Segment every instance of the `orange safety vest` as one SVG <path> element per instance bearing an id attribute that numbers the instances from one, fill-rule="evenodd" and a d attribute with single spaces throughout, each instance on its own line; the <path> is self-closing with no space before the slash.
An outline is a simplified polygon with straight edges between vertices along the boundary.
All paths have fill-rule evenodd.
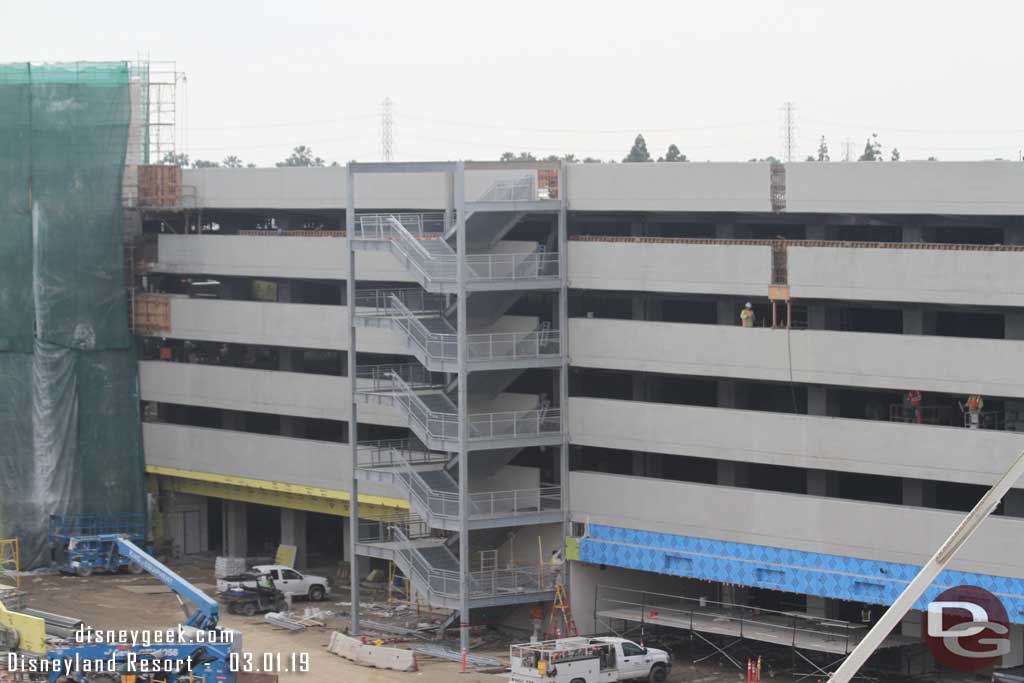
<path id="1" fill-rule="evenodd" d="M 922 400 L 921 392 L 916 390 L 912 390 L 907 393 L 908 400 L 912 407 L 920 407 Z"/>
<path id="2" fill-rule="evenodd" d="M 984 403 L 980 395 L 972 395 L 968 397 L 967 402 L 968 411 L 973 414 L 981 413 Z"/>

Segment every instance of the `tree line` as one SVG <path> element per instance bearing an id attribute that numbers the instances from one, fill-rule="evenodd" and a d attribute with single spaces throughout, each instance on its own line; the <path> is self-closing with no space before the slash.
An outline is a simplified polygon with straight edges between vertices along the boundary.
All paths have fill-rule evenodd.
<path id="1" fill-rule="evenodd" d="M 638 134 L 621 163 L 663 162 L 690 162 L 688 158 L 675 143 L 670 144 L 664 154 L 656 159 L 652 157 L 642 134 Z M 162 163 L 194 168 L 255 168 L 256 164 L 243 162 L 238 156 L 229 155 L 220 162 L 200 159 L 191 160 L 188 154 L 166 154 Z M 276 167 L 336 167 L 341 165 L 336 161 L 328 162 L 314 153 L 311 147 L 304 145 L 295 146 L 290 155 L 283 160 L 275 163 Z M 574 154 L 537 156 L 529 152 L 503 152 L 498 159 L 502 162 L 534 162 L 603 163 L 601 159 L 589 156 L 580 159 Z M 866 139 L 864 150 L 857 161 L 882 161 L 884 157 L 882 147 L 876 132 Z M 829 162 L 831 158 L 825 136 L 821 136 L 816 155 L 808 155 L 804 160 L 810 162 Z M 752 158 L 748 161 L 779 163 L 779 159 L 773 156 L 761 158 Z M 899 161 L 901 157 L 899 150 L 894 146 L 890 151 L 889 157 L 890 161 Z M 606 163 L 617 163 L 613 158 Z M 934 162 L 935 157 L 928 158 Z"/>

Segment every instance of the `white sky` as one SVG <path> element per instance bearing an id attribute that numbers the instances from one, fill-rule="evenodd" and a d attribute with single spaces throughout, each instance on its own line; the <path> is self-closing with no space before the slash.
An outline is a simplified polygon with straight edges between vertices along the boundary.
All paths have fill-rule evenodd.
<path id="1" fill-rule="evenodd" d="M 842 158 L 844 138 L 850 137 L 858 155 L 869 133 L 878 132 L 886 157 L 894 144 L 906 159 L 1017 159 L 1024 143 L 1024 3 L 1015 0 L 887 0 L 774 0 L 580 2 L 559 0 L 368 2 L 297 0 L 270 2 L 223 0 L 157 2 L 0 0 L 0 61 L 129 60 L 146 53 L 154 60 L 173 60 L 187 76 L 187 149 L 192 158 L 219 160 L 230 153 L 264 166 L 286 157 L 293 145 L 310 144 L 317 155 L 336 161 L 380 159 L 380 103 L 386 95 L 395 101 L 395 156 L 397 160 L 496 159 L 503 150 L 622 159 L 637 132 L 643 133 L 654 157 L 674 142 L 693 160 L 737 160 L 782 154 L 782 102 L 796 102 L 798 158 L 815 153 L 819 137 L 825 134 L 834 160 Z"/>

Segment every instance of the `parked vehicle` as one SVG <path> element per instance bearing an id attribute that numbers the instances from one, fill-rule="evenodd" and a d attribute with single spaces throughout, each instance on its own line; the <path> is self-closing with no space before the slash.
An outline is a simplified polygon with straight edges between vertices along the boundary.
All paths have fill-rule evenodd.
<path id="1" fill-rule="evenodd" d="M 217 580 L 217 592 L 226 593 L 243 589 L 250 589 L 255 590 L 258 586 L 258 578 L 262 575 L 269 575 L 277 590 L 284 594 L 290 594 L 294 597 L 300 597 L 307 598 L 312 601 L 321 601 L 327 597 L 329 590 L 328 580 L 324 577 L 301 573 L 289 567 L 278 565 L 259 565 L 251 568 L 250 572 Z"/>
<path id="2" fill-rule="evenodd" d="M 639 679 L 659 683 L 666 681 L 671 668 L 671 657 L 666 651 L 654 648 L 645 648 L 627 639 L 616 637 L 576 637 L 510 646 L 511 683 L 606 683 Z"/>
<path id="3" fill-rule="evenodd" d="M 287 610 L 287 604 L 285 596 L 275 585 L 273 578 L 268 574 L 261 574 L 256 576 L 256 587 L 249 587 L 248 581 L 222 594 L 222 599 L 225 603 L 229 612 L 233 614 L 241 614 L 247 616 L 252 616 L 258 613 L 262 614 L 273 611 L 280 612 Z"/>

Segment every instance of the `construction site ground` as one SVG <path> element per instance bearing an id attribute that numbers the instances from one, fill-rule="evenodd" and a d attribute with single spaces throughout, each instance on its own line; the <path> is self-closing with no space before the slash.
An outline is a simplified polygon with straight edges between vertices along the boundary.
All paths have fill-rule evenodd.
<path id="1" fill-rule="evenodd" d="M 332 631 L 346 629 L 348 625 L 348 591 L 335 587 L 327 600 L 317 603 L 294 601 L 294 611 L 300 615 L 307 606 L 333 612 L 332 616 L 320 619 L 325 626 L 311 626 L 297 633 L 278 629 L 265 622 L 262 616 L 247 617 L 229 614 L 222 609 L 221 625 L 243 633 L 243 650 L 258 655 L 268 652 L 286 654 L 306 652 L 309 657 L 309 673 L 280 673 L 280 682 L 333 683 L 340 681 L 379 683 L 419 681 L 423 683 L 446 683 L 457 680 L 467 683 L 496 683 L 509 680 L 508 674 L 476 671 L 461 675 L 458 663 L 419 657 L 420 670 L 414 673 L 389 671 L 362 667 L 327 652 L 326 647 Z M 96 629 L 168 629 L 181 622 L 183 614 L 173 593 L 159 592 L 160 584 L 148 576 L 98 575 L 87 578 L 45 574 L 24 576 L 21 587 L 28 591 L 30 607 L 78 618 Z M 683 651 L 676 654 L 670 681 L 697 683 L 733 683 L 746 679 L 744 675 L 719 657 L 694 666 Z M 407 608 L 389 617 L 385 597 L 376 602 L 364 595 L 364 618 L 400 626 L 409 624 L 416 612 Z M 213 594 L 214 580 L 211 561 L 172 564 L 182 576 Z M 478 633 L 473 653 L 496 658 L 507 664 L 508 646 L 512 640 L 492 633 L 481 638 Z M 769 677 L 767 670 L 762 680 L 789 683 L 794 677 L 782 674 Z M 817 678 L 803 678 L 813 683 Z"/>

